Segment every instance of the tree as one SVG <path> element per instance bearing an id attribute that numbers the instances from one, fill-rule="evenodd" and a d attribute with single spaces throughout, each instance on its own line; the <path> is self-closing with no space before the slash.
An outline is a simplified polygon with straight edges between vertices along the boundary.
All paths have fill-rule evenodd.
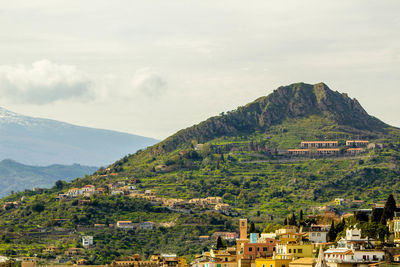
<path id="1" fill-rule="evenodd" d="M 303 220 L 303 211 L 301 208 L 299 216 L 299 221 L 302 222 Z"/>
<path id="2" fill-rule="evenodd" d="M 286 217 L 284 220 L 284 224 L 283 222 L 284 225 L 288 225 L 288 222 Z"/>
<path id="3" fill-rule="evenodd" d="M 371 215 L 371 222 L 379 223 L 383 214 L 383 209 L 380 209 L 374 208 Z"/>
<path id="4" fill-rule="evenodd" d="M 32 207 L 32 210 L 37 212 L 40 213 L 43 211 L 44 211 L 45 207 L 43 204 L 39 203 L 35 203 Z"/>
<path id="5" fill-rule="evenodd" d="M 393 219 L 395 210 L 396 210 L 396 202 L 392 194 L 389 195 L 384 207 L 383 212 L 381 219 L 381 224 L 386 225 L 386 220 L 391 219 Z"/>
<path id="6" fill-rule="evenodd" d="M 256 233 L 255 225 L 254 222 L 251 222 L 250 225 L 249 233 Z"/>
<path id="7" fill-rule="evenodd" d="M 216 248 L 217 250 L 222 249 L 225 247 L 222 241 L 222 240 L 221 236 L 218 236 L 217 241 Z"/>
<path id="8" fill-rule="evenodd" d="M 293 225 L 296 226 L 297 224 L 296 217 L 294 213 L 292 213 L 292 214 L 289 218 L 288 223 L 289 225 Z"/>
<path id="9" fill-rule="evenodd" d="M 60 180 L 59 180 L 55 182 L 55 185 L 56 189 L 61 190 L 62 190 L 64 185 L 62 181 Z"/>
<path id="10" fill-rule="evenodd" d="M 333 219 L 331 225 L 331 226 L 327 234 L 328 240 L 330 242 L 335 241 L 336 239 L 337 234 L 335 230 L 335 227 Z"/>

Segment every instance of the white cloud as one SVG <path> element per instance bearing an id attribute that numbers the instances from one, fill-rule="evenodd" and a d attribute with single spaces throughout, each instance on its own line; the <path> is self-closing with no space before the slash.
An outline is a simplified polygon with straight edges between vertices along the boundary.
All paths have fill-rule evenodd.
<path id="1" fill-rule="evenodd" d="M 72 99 L 89 99 L 93 97 L 90 88 L 92 83 L 88 77 L 74 66 L 70 65 L 62 65 L 54 63 L 48 60 L 41 60 L 33 63 L 28 67 L 21 65 L 12 66 L 4 65 L 0 66 L 0 96 L 17 103 L 27 103 L 41 105 L 63 100 Z"/>
<path id="2" fill-rule="evenodd" d="M 134 89 L 144 95 L 150 98 L 158 98 L 163 95 L 166 91 L 168 87 L 167 82 L 158 74 L 148 68 L 144 68 L 137 71 L 134 76 L 131 83 Z"/>

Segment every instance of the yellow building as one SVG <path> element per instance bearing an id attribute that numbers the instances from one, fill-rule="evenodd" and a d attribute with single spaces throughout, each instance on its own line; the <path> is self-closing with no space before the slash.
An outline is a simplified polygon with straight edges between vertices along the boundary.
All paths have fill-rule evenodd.
<path id="1" fill-rule="evenodd" d="M 301 241 L 304 235 L 304 233 L 293 233 L 287 232 L 289 233 L 279 234 L 278 234 L 280 242 L 285 244 L 292 243 L 297 243 Z"/>
<path id="2" fill-rule="evenodd" d="M 283 257 L 279 258 L 259 258 L 255 260 L 256 266 L 257 267 L 289 267 L 289 264 L 292 260 L 292 258 L 288 257 L 289 258 Z"/>
<path id="3" fill-rule="evenodd" d="M 314 257 L 313 256 L 313 245 L 311 244 L 278 244 L 276 248 L 278 248 L 276 250 L 277 254 L 286 255 L 291 255 L 296 258 Z"/>

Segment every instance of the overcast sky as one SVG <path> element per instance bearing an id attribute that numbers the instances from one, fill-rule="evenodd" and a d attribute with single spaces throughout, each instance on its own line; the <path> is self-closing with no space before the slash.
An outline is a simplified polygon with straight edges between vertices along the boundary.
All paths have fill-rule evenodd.
<path id="1" fill-rule="evenodd" d="M 395 126 L 400 126 L 400 1 L 295 0 L 291 1 L 252 0 L 248 1 L 222 0 L 74 0 L 61 1 L 57 0 L 23 1 L 1 1 L 0 10 L 0 106 L 25 115 L 54 119 L 85 126 L 122 131 L 162 139 L 182 128 L 188 127 L 220 112 L 234 109 L 270 92 L 279 86 L 297 82 L 317 83 L 323 81 L 331 88 L 357 98 L 369 113 Z"/>

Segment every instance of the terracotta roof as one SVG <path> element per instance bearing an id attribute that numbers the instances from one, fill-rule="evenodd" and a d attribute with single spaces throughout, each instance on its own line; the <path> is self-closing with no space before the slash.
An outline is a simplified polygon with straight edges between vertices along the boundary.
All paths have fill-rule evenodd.
<path id="1" fill-rule="evenodd" d="M 338 143 L 338 141 L 303 141 L 300 143 Z"/>

